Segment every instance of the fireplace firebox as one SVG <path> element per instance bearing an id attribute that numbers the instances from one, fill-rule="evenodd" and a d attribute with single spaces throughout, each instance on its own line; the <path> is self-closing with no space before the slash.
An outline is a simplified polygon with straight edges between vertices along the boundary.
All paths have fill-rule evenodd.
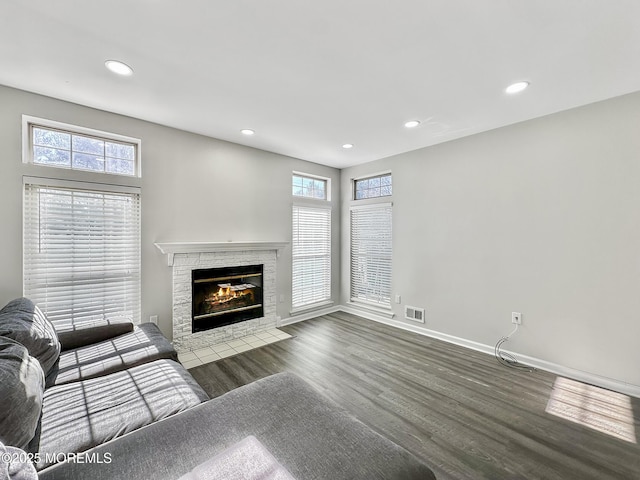
<path id="1" fill-rule="evenodd" d="M 249 266 L 241 266 L 192 270 L 192 329 L 193 333 L 212 329 L 264 316 L 262 280 L 263 276 L 263 265 L 251 265 Z"/>

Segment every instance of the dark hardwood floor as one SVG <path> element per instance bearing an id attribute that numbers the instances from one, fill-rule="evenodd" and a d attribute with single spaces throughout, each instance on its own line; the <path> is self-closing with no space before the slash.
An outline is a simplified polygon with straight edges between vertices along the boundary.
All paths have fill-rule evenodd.
<path id="1" fill-rule="evenodd" d="M 640 479 L 640 400 L 568 381 L 544 371 L 524 372 L 503 367 L 491 356 L 343 313 L 336 313 L 281 328 L 296 337 L 189 370 L 211 397 L 219 396 L 237 387 L 278 372 L 289 371 L 296 373 L 370 427 L 410 451 L 430 466 L 440 480 L 459 479 L 626 479 Z M 552 410 L 582 422 L 590 422 L 627 440 L 621 439 L 547 412 Z"/>

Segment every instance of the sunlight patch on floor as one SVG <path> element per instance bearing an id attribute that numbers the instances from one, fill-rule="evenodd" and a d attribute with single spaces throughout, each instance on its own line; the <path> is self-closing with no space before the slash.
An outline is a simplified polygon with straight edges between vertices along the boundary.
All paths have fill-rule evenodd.
<path id="1" fill-rule="evenodd" d="M 637 443 L 634 416 L 630 396 L 560 377 L 557 377 L 546 408 L 546 412 L 631 443 Z"/>

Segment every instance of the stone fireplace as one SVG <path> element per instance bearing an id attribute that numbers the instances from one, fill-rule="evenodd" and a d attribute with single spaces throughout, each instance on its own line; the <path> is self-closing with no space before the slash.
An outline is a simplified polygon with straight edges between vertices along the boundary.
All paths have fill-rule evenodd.
<path id="1" fill-rule="evenodd" d="M 156 247 L 168 257 L 168 263 L 172 268 L 173 304 L 173 345 L 179 353 L 198 349 L 276 327 L 277 322 L 276 263 L 278 254 L 289 243 L 285 242 L 213 242 L 201 243 L 186 242 L 182 243 L 155 243 Z M 204 310 L 197 313 L 196 303 Z"/>

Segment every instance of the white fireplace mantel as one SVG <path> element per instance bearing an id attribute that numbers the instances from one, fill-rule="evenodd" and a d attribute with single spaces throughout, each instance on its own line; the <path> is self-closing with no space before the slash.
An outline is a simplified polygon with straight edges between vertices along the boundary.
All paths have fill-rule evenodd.
<path id="1" fill-rule="evenodd" d="M 168 265 L 173 267 L 175 254 L 203 253 L 220 252 L 249 251 L 254 251 L 275 250 L 278 257 L 282 249 L 289 245 L 289 242 L 277 242 L 255 241 L 248 242 L 236 241 L 230 241 L 226 242 L 158 242 L 153 244 L 158 248 L 162 254 L 168 255 Z"/>

